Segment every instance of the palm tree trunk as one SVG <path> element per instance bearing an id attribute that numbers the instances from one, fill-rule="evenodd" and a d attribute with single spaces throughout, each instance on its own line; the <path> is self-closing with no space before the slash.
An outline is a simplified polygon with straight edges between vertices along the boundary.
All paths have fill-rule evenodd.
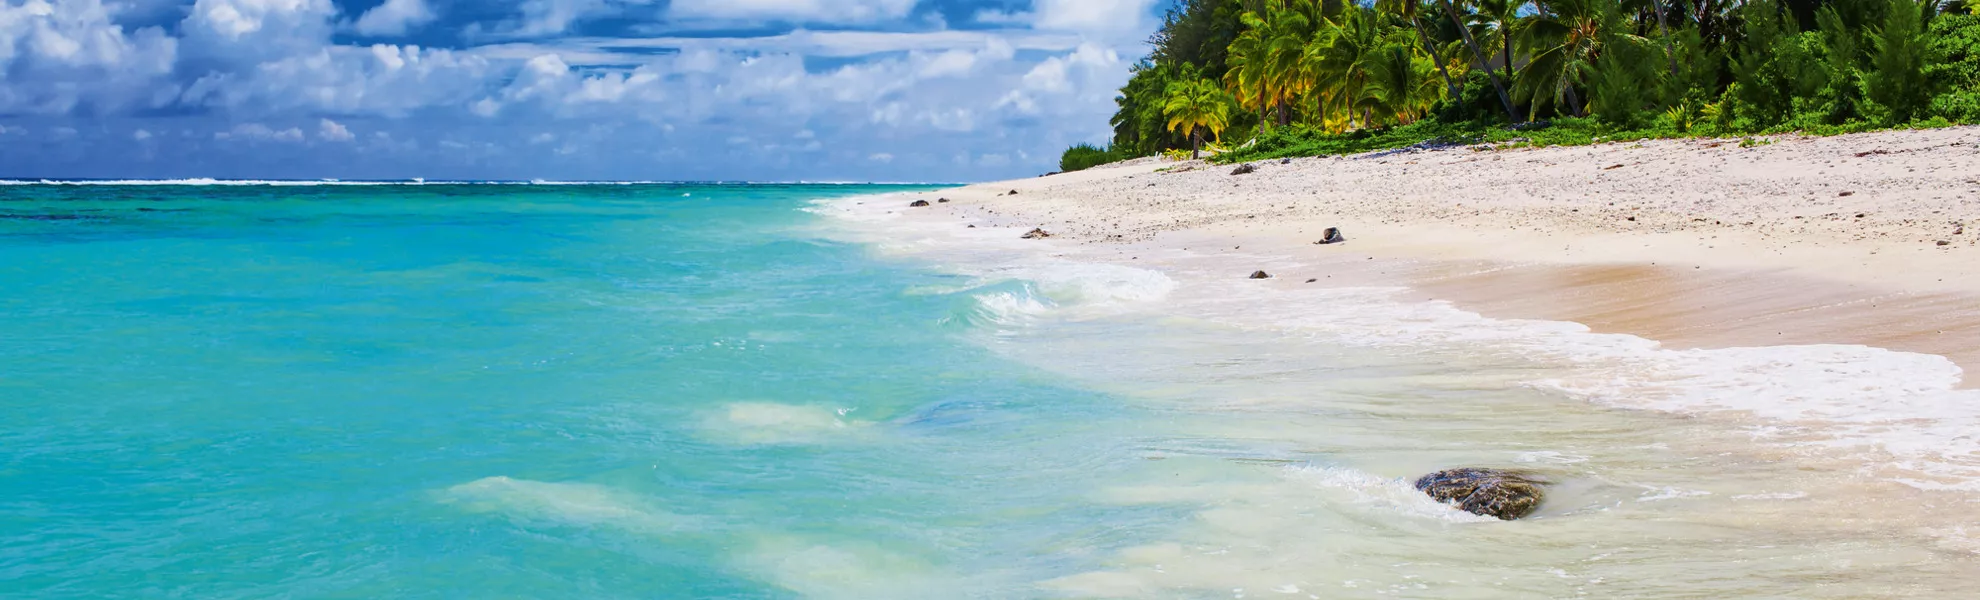
<path id="1" fill-rule="evenodd" d="M 1450 0 L 1440 0 L 1454 25 L 1458 29 L 1477 62 L 1486 72 L 1502 102 L 1503 106 L 1512 122 L 1519 122 L 1518 117 L 1505 87 L 1498 76 L 1489 66 L 1474 39 L 1462 21 Z"/>
<path id="2" fill-rule="evenodd" d="M 1448 72 L 1447 65 L 1436 52 L 1419 19 L 1412 15 L 1410 21 L 1415 29 L 1420 43 L 1426 52 L 1436 63 L 1449 92 L 1450 97 L 1455 101 L 1461 94 L 1460 90 Z"/>
<path id="3" fill-rule="evenodd" d="M 1502 42 L 1502 52 L 1504 60 L 1504 67 L 1506 71 L 1506 76 L 1508 80 L 1516 80 L 1511 51 L 1511 45 L 1512 31 L 1510 26 L 1510 22 L 1502 18 L 1500 24 L 1500 34 Z"/>
<path id="4" fill-rule="evenodd" d="M 1664 39 L 1671 77 L 1676 78 L 1678 75 L 1678 65 L 1676 60 L 1673 42 L 1667 27 L 1663 0 L 1652 0 L 1655 7 L 1660 33 Z"/>
<path id="5" fill-rule="evenodd" d="M 1199 127 L 1193 125 L 1191 129 L 1192 155 L 1192 160 L 1200 159 L 1201 145 L 1201 137 Z"/>

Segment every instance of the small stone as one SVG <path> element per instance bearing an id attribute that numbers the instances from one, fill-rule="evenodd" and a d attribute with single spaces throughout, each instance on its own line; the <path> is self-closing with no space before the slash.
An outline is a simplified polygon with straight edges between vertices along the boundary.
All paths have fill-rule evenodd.
<path id="1" fill-rule="evenodd" d="M 1936 246 L 1948 246 L 1952 243 L 1949 241 L 1941 240 L 1936 242 Z"/>
<path id="2" fill-rule="evenodd" d="M 1018 191 L 1013 189 L 1008 192 L 1007 195 L 1012 196 L 1020 195 Z"/>
<path id="3" fill-rule="evenodd" d="M 946 198 L 939 198 L 936 203 L 947 203 L 951 202 L 951 200 Z"/>
<path id="4" fill-rule="evenodd" d="M 1258 280 L 1263 279 L 1270 279 L 1271 275 L 1264 271 L 1260 270 L 1250 275 L 1250 279 Z"/>
<path id="5" fill-rule="evenodd" d="M 1315 283 L 1319 280 L 1316 278 L 1312 278 L 1314 279 L 1309 279 L 1304 283 Z"/>
<path id="6" fill-rule="evenodd" d="M 1849 197 L 1854 195 L 1856 193 L 1853 191 L 1844 191 L 1840 193 L 1839 192 L 1838 197 Z"/>
<path id="7" fill-rule="evenodd" d="M 916 200 L 909 205 L 913 208 L 925 207 L 932 206 L 929 202 L 925 200 Z"/>
<path id="8" fill-rule="evenodd" d="M 1323 238 L 1314 244 L 1318 245 L 1327 245 L 1343 243 L 1346 239 L 1339 228 L 1335 227 L 1329 227 L 1323 233 Z"/>
<path id="9" fill-rule="evenodd" d="M 1247 163 L 1239 166 L 1232 171 L 1231 175 L 1244 175 L 1253 173 L 1257 170 L 1255 165 Z"/>
<path id="10" fill-rule="evenodd" d="M 1041 228 L 1035 228 L 1022 236 L 1022 239 L 1040 239 L 1052 237 L 1050 234 Z"/>

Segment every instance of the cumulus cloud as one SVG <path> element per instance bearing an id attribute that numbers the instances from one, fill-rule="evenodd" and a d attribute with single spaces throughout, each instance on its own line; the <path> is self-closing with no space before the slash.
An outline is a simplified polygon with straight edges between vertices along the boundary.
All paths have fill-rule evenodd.
<path id="1" fill-rule="evenodd" d="M 352 26 L 357 33 L 368 36 L 400 36 L 434 21 L 439 17 L 425 0 L 388 0 L 384 3 L 362 14 Z"/>
<path id="2" fill-rule="evenodd" d="M 356 138 L 345 126 L 330 119 L 321 119 L 319 123 L 318 134 L 319 139 L 331 142 L 351 142 Z"/>
<path id="3" fill-rule="evenodd" d="M 95 113 L 114 112 L 132 107 L 151 107 L 168 103 L 172 92 L 170 82 L 164 79 L 172 70 L 178 48 L 177 42 L 156 27 L 127 32 L 113 21 L 111 11 L 99 0 L 62 0 L 54 4 L 43 0 L 28 0 L 22 4 L 0 3 L 0 113 L 65 114 L 78 111 Z"/>
<path id="4" fill-rule="evenodd" d="M 928 175 L 930 169 L 1007 174 L 1030 166 L 1047 167 L 1051 157 L 1024 153 L 1104 136 L 1115 90 L 1127 79 L 1126 52 L 1138 51 L 1153 0 L 1040 0 L 1022 13 L 980 13 L 975 20 L 1004 28 L 962 31 L 914 16 L 915 0 L 520 0 L 509 13 L 465 15 L 428 0 L 388 0 L 356 15 L 342 14 L 333 0 L 181 0 L 171 12 L 156 8 L 154 0 L 0 0 L 0 127 L 21 131 L 19 114 L 67 121 L 27 124 L 45 140 L 63 124 L 114 114 L 117 127 L 84 126 L 76 138 L 148 139 L 147 145 L 187 144 L 201 152 L 239 152 L 261 159 L 291 153 L 326 152 L 328 143 L 351 143 L 389 167 L 453 160 L 470 169 L 513 159 L 515 165 L 580 167 L 652 164 L 697 170 L 727 165 Z M 633 38 L 560 36 L 571 31 L 612 30 L 644 16 L 692 29 L 763 30 L 765 34 Z M 456 48 L 350 43 L 331 34 L 389 37 L 446 30 L 470 44 Z M 154 23 L 184 15 L 175 27 L 130 30 L 118 23 Z M 128 20 L 118 10 L 143 2 L 148 20 Z M 0 146 L 0 163 L 24 164 L 22 151 Z M 186 124 L 152 125 L 152 114 L 170 114 Z M 419 154 L 445 143 L 463 152 Z M 705 140 L 740 140 L 709 149 Z M 695 172 L 649 175 L 692 178 Z M 363 123 L 362 137 L 344 123 Z M 356 176 L 331 170 L 314 176 Z"/>

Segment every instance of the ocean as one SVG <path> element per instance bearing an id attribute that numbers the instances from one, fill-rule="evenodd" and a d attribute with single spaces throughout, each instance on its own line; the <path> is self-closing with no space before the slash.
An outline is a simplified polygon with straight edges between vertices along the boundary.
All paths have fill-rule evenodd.
<path id="1" fill-rule="evenodd" d="M 1392 290 L 1277 291 L 1239 280 L 1207 285 L 1182 256 L 1148 269 L 1037 251 L 1006 230 L 904 225 L 893 208 L 936 187 L 852 185 L 117 185 L 0 185 L 0 596 L 30 598 L 1676 598 L 1958 597 L 1976 583 L 1975 501 L 1959 430 L 1925 451 L 1853 441 L 1884 431 L 1935 441 L 1916 419 L 1831 428 L 1727 399 L 1788 397 L 1796 384 L 1947 396 L 1957 367 L 1870 349 L 1809 348 L 1667 355 L 1636 340 L 1590 335 L 1570 324 L 1494 321 L 1438 304 L 1395 302 Z M 1456 465 L 1533 469 L 1557 483 L 1531 519 L 1507 523 L 1458 512 L 1411 489 L 1415 476 Z"/>

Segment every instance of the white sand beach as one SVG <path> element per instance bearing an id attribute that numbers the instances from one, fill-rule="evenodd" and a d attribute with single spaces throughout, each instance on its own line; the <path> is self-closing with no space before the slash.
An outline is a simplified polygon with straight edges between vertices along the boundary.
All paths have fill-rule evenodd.
<path id="1" fill-rule="evenodd" d="M 1233 176 L 1233 166 L 1147 159 L 1075 173 L 971 186 L 942 193 L 953 202 L 905 213 L 917 219 L 1052 233 L 1050 244 L 1147 266 L 1154 249 L 1190 249 L 1239 278 L 1277 262 L 1297 265 L 1271 274 L 1284 285 L 1405 285 L 1419 298 L 1446 300 L 1486 316 L 1574 321 L 1602 332 L 1637 334 L 1678 348 L 1852 343 L 1950 357 L 1969 370 L 1980 365 L 1980 129 L 1965 127 L 1824 137 L 1774 136 L 1757 145 L 1724 140 L 1618 142 L 1588 147 L 1521 149 L 1461 148 L 1256 163 L 1256 173 Z M 1341 227 L 1349 241 L 1338 245 L 1314 245 L 1327 227 Z"/>

